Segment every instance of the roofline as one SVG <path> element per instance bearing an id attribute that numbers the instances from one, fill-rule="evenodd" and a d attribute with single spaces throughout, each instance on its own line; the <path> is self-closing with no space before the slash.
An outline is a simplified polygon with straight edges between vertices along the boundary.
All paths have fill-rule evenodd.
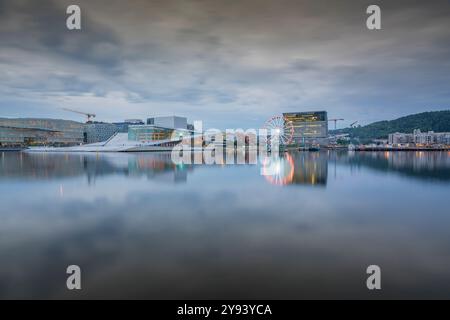
<path id="1" fill-rule="evenodd" d="M 291 112 L 287 112 L 283 113 L 283 115 L 296 114 L 300 114 L 304 113 L 302 114 L 318 113 L 326 113 L 328 112 L 323 110 L 321 111 L 307 111 Z"/>

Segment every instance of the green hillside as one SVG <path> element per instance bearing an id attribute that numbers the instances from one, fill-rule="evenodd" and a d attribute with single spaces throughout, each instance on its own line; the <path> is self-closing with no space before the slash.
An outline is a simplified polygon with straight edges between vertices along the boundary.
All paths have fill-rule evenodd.
<path id="1" fill-rule="evenodd" d="M 337 130 L 331 132 L 336 134 L 349 133 L 351 138 L 358 138 L 362 141 L 368 141 L 372 139 L 387 139 L 389 134 L 397 132 L 410 133 L 415 129 L 419 129 L 424 132 L 428 131 L 441 132 L 450 132 L 450 110 L 443 111 L 427 112 L 411 115 L 388 121 L 380 121 L 364 126 L 360 126 L 352 128 L 346 128 Z"/>

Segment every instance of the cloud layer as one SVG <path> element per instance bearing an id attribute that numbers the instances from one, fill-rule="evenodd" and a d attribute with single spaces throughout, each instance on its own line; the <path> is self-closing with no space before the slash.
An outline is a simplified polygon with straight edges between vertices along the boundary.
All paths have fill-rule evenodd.
<path id="1" fill-rule="evenodd" d="M 365 27 L 366 9 L 370 1 L 347 1 L 249 0 L 234 2 L 222 0 L 187 0 L 77 1 L 82 10 L 82 31 L 68 31 L 65 26 L 65 8 L 74 1 L 0 0 L 0 108 L 2 116 L 32 116 L 82 119 L 59 108 L 66 107 L 97 113 L 98 119 L 108 121 L 156 115 L 178 114 L 188 116 L 190 120 L 204 120 L 208 127 L 258 127 L 271 115 L 284 112 L 317 109 L 328 110 L 330 117 L 344 117 L 347 123 L 358 120 L 363 123 L 429 110 L 450 109 L 450 3 L 445 0 L 436 0 L 431 3 L 420 1 L 377 1 L 382 9 L 382 31 L 370 31 Z"/>

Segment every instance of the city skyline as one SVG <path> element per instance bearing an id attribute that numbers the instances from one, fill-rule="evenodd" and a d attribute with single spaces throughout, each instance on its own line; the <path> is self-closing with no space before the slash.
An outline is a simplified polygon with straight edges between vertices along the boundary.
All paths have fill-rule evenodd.
<path id="1" fill-rule="evenodd" d="M 371 1 L 343 1 L 338 4 L 322 1 L 244 1 L 234 4 L 224 1 L 132 1 L 125 4 L 120 1 L 76 1 L 82 11 L 82 31 L 68 31 L 65 26 L 65 9 L 71 1 L 0 1 L 0 67 L 3 72 L 0 81 L 0 101 L 1 117 L 27 117 L 60 118 L 83 121 L 83 116 L 77 116 L 60 108 L 70 108 L 97 114 L 97 121 L 118 121 L 130 118 L 145 118 L 156 115 L 184 115 L 191 121 L 203 120 L 206 127 L 257 127 L 274 114 L 314 110 L 327 110 L 330 118 L 346 118 L 339 126 L 344 127 L 355 121 L 363 125 L 380 120 L 387 120 L 425 111 L 449 109 L 450 55 L 450 3 L 444 0 L 427 3 L 416 1 L 377 1 L 382 10 L 382 30 L 368 30 L 365 25 L 367 7 Z"/>

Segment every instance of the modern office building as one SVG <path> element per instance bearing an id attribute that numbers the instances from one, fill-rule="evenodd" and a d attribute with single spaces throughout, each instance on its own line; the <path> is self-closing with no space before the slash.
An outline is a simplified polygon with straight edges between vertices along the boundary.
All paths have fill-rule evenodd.
<path id="1" fill-rule="evenodd" d="M 194 131 L 188 130 L 184 127 L 185 121 L 177 122 L 173 122 L 171 127 L 164 127 L 153 125 L 144 125 L 140 124 L 134 125 L 128 125 L 128 132 L 116 132 L 109 138 L 103 141 L 85 144 L 80 146 L 74 146 L 63 148 L 35 148 L 29 149 L 25 152 L 117 152 L 170 151 L 187 137 L 190 144 L 195 140 Z M 93 130 L 98 138 L 99 132 L 107 126 L 95 126 L 88 123 L 87 126 Z M 173 124 L 181 126 L 181 128 L 173 128 Z M 111 123 L 117 131 L 117 126 Z M 107 132 L 108 136 L 111 132 Z M 99 138 L 96 140 L 104 140 Z"/>
<path id="2" fill-rule="evenodd" d="M 138 119 L 128 119 L 121 122 L 117 122 L 113 123 L 117 128 L 118 132 L 123 133 L 127 133 L 129 128 L 129 126 L 136 125 L 143 125 L 145 124 L 142 120 Z"/>
<path id="3" fill-rule="evenodd" d="M 283 113 L 283 117 L 286 123 L 289 122 L 289 126 L 293 125 L 293 131 L 292 144 L 297 145 L 328 145 L 328 120 L 326 111 L 311 111 L 309 112 L 301 112 Z"/>
<path id="4" fill-rule="evenodd" d="M 147 125 L 129 125 L 128 130 L 128 139 L 131 141 L 140 141 L 144 142 L 173 139 L 175 137 L 180 137 L 192 135 L 192 130 L 188 130 L 187 118 L 174 116 L 167 117 L 159 117 L 147 118 Z"/>
<path id="5" fill-rule="evenodd" d="M 153 125 L 159 127 L 174 129 L 187 129 L 188 125 L 187 122 L 187 118 L 183 117 L 175 116 L 166 116 L 162 117 L 156 117 L 148 118 L 147 121 L 147 125 Z"/>
<path id="6" fill-rule="evenodd" d="M 162 127 L 151 125 L 139 125 L 137 126 L 130 126 L 128 133 L 128 140 L 133 141 L 150 142 L 162 140 L 167 140 L 184 137 L 192 135 L 192 131 L 185 129 L 175 129 Z"/>
<path id="7" fill-rule="evenodd" d="M 26 146 L 41 145 L 64 146 L 77 145 L 83 143 L 84 139 L 84 124 L 73 121 L 52 119 L 24 118 L 18 119 L 0 118 L 0 145 L 5 146 Z"/>
<path id="8" fill-rule="evenodd" d="M 103 142 L 111 138 L 114 134 L 118 132 L 118 127 L 115 125 L 110 123 L 96 122 L 91 122 L 84 124 L 84 137 L 83 142 L 88 144 L 92 143 Z"/>
<path id="9" fill-rule="evenodd" d="M 150 124 L 145 125 L 143 121 L 138 119 L 126 120 L 124 122 L 116 123 L 93 122 L 83 123 L 72 121 L 52 119 L 27 118 L 15 119 L 0 118 L 0 146 L 14 147 L 37 146 L 53 146 L 58 147 L 79 145 L 82 144 L 93 144 L 106 141 L 112 137 L 117 133 L 122 133 L 128 136 L 130 141 L 138 141 L 147 142 L 152 141 L 167 140 L 188 135 L 192 135 L 193 130 L 188 130 L 187 118 L 174 116 L 172 117 L 160 117 L 150 118 L 146 121 Z"/>
<path id="10" fill-rule="evenodd" d="M 147 142 L 163 140 L 168 140 L 170 139 L 189 136 L 193 134 L 193 130 L 188 130 L 187 118 L 175 116 L 168 116 L 166 117 L 159 117 L 147 118 L 147 125 L 130 125 L 128 128 L 128 139 L 131 141 L 138 141 Z"/>

